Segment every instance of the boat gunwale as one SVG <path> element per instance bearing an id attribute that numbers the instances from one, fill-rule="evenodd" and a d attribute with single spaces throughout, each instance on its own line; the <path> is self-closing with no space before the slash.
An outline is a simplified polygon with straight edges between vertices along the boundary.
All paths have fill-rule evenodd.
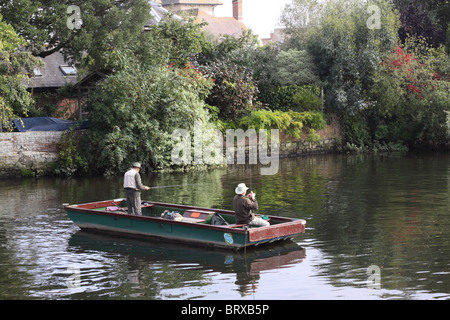
<path id="1" fill-rule="evenodd" d="M 193 222 L 171 220 L 157 217 L 132 215 L 128 213 L 118 213 L 114 211 L 100 211 L 93 208 L 84 208 L 80 206 L 99 205 L 99 208 L 105 207 L 113 205 L 117 205 L 115 202 L 123 201 L 125 199 L 117 199 L 113 200 L 109 200 L 80 204 L 66 205 L 64 208 L 72 211 L 102 215 L 132 219 L 137 220 L 151 221 L 157 223 L 163 223 L 179 225 L 190 227 L 205 229 L 225 231 L 241 234 L 248 234 L 253 228 L 240 228 L 248 225 L 242 224 L 220 225 L 212 225 Z M 235 215 L 233 211 L 229 210 L 208 208 L 186 205 L 172 204 L 160 202 L 148 201 L 144 201 L 153 205 L 166 207 L 177 208 L 203 210 L 212 211 L 216 213 L 221 213 Z M 299 224 L 304 225 L 306 221 L 302 219 L 272 216 L 267 216 L 272 219 L 281 222 L 277 224 L 264 227 L 260 227 L 257 229 L 270 229 L 274 227 L 278 228 L 281 223 L 283 226 L 295 225 Z"/>

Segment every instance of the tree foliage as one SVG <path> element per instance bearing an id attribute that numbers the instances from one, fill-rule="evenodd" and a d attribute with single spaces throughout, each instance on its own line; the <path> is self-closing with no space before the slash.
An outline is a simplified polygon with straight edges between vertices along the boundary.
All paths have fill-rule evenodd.
<path id="1" fill-rule="evenodd" d="M 401 26 L 399 29 L 399 34 L 400 40 L 404 43 L 408 38 L 412 37 L 425 39 L 429 45 L 436 48 L 446 43 L 446 30 L 438 28 L 438 25 L 431 20 L 427 12 L 419 7 L 411 5 L 401 9 L 400 14 Z"/>
<path id="2" fill-rule="evenodd" d="M 221 61 L 215 61 L 210 64 L 202 68 L 207 76 L 214 81 L 214 85 L 205 102 L 218 109 L 218 115 L 219 119 L 224 120 L 236 121 L 251 111 L 253 107 L 252 105 L 253 101 L 256 97 L 258 90 L 254 82 L 251 71 L 243 67 Z"/>
<path id="3" fill-rule="evenodd" d="M 286 38 L 285 47 L 300 50 L 305 49 L 305 46 L 310 36 L 312 31 L 319 27 L 323 13 L 326 7 L 326 4 L 317 0 L 293 0 L 291 3 L 286 5 L 283 10 L 280 19 L 281 22 L 285 28 L 284 31 Z"/>
<path id="4" fill-rule="evenodd" d="M 375 81 L 371 92 L 373 100 L 377 102 L 374 110 L 379 118 L 378 125 L 386 126 L 386 119 L 409 124 L 398 139 L 403 141 L 410 145 L 423 146 L 427 145 L 434 148 L 441 148 L 447 144 L 449 137 L 446 129 L 447 114 L 450 110 L 450 61 L 443 47 L 436 48 L 430 47 L 425 39 L 408 39 L 403 47 L 397 46 L 383 62 L 375 74 Z"/>
<path id="5" fill-rule="evenodd" d="M 171 134 L 175 129 L 182 128 L 192 131 L 196 122 L 202 123 L 206 128 L 210 127 L 208 107 L 203 102 L 214 82 L 208 79 L 191 63 L 180 65 L 189 55 L 194 56 L 202 48 L 194 46 L 189 53 L 183 44 L 189 42 L 187 38 L 199 36 L 188 32 L 178 34 L 178 41 L 172 41 L 170 30 L 190 27 L 189 23 L 179 22 L 176 26 L 171 22 L 167 22 L 167 33 L 162 33 L 162 25 L 142 36 L 142 43 L 136 43 L 131 47 L 116 48 L 105 52 L 103 60 L 115 69 L 101 84 L 100 89 L 92 93 L 88 102 L 88 109 L 90 116 L 91 129 L 87 136 L 85 149 L 96 169 L 107 174 L 114 174 L 125 170 L 130 163 L 137 160 L 141 161 L 144 167 L 156 169 L 166 168 L 172 165 L 170 156 L 173 145 Z M 159 50 L 160 54 L 155 56 L 145 54 L 143 49 L 152 51 Z M 185 54 L 180 54 L 182 50 Z"/>
<path id="6" fill-rule="evenodd" d="M 62 51 L 67 59 L 80 64 L 84 57 L 88 57 L 87 65 L 95 67 L 97 60 L 101 60 L 105 49 L 103 40 L 114 31 L 117 45 L 128 42 L 141 34 L 145 23 L 150 17 L 150 3 L 146 0 L 126 0 L 122 1 L 108 0 L 81 0 L 76 2 L 67 0 L 28 0 L 16 1 L 0 0 L 0 11 L 5 18 L 6 22 L 10 23 L 17 33 L 25 39 L 27 50 L 31 51 L 34 56 L 45 57 L 57 51 Z M 73 5 L 79 6 L 79 16 L 74 16 L 75 12 L 67 9 Z M 74 20 L 79 18 L 79 27 L 68 28 L 68 23 L 78 23 Z"/>
<path id="7" fill-rule="evenodd" d="M 328 3 L 325 10 L 319 27 L 311 32 L 311 36 L 308 39 L 308 49 L 314 57 L 319 69 L 320 78 L 324 84 L 327 106 L 331 110 L 341 113 L 354 113 L 362 107 L 365 100 L 365 93 L 372 85 L 372 74 L 382 59 L 384 54 L 393 47 L 397 39 L 398 19 L 389 6 L 385 1 L 371 1 L 364 3 L 354 0 L 336 0 Z M 367 9 L 370 4 L 376 4 L 381 11 L 379 29 L 368 28 L 367 22 L 370 17 Z"/>
<path id="8" fill-rule="evenodd" d="M 27 90 L 25 84 L 26 78 L 26 73 L 32 73 L 34 67 L 40 65 L 40 61 L 33 57 L 27 52 L 23 51 L 22 48 L 26 41 L 16 33 L 12 26 L 2 20 L 2 16 L 0 14 L 0 132 L 2 127 L 7 130 L 12 130 L 10 119 L 25 115 L 34 102 L 30 94 Z"/>
<path id="9" fill-rule="evenodd" d="M 316 83 L 319 83 L 319 79 L 316 66 L 314 62 L 314 59 L 307 50 L 298 50 L 290 49 L 285 51 L 281 51 L 278 55 L 276 61 L 277 68 L 276 75 L 278 82 L 282 85 L 289 85 L 293 84 L 300 85 Z"/>

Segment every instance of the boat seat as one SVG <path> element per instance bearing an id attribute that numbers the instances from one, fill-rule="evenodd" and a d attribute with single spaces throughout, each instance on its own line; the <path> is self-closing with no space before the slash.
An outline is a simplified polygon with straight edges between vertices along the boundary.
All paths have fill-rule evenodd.
<path id="1" fill-rule="evenodd" d="M 216 227 L 233 228 L 238 228 L 248 226 L 247 224 L 228 224 L 226 225 L 213 225 Z"/>

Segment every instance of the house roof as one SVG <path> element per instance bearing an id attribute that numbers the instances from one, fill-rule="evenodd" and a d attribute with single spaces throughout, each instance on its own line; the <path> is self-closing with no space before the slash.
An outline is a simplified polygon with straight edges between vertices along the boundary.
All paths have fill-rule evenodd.
<path id="1" fill-rule="evenodd" d="M 77 74 L 72 74 L 68 73 L 71 67 L 64 59 L 64 55 L 60 52 L 56 52 L 44 58 L 40 58 L 45 64 L 41 67 L 35 70 L 33 76 L 26 80 L 26 86 L 33 89 L 40 88 L 59 88 L 64 86 L 67 84 L 75 84 L 77 81 Z M 63 68 L 68 67 L 70 68 Z"/>
<path id="2" fill-rule="evenodd" d="M 203 29 L 211 34 L 216 38 L 220 38 L 224 34 L 230 35 L 237 38 L 237 37 L 241 36 L 243 31 L 248 31 L 247 27 L 242 23 L 232 17 L 214 17 L 200 9 L 195 9 L 190 11 L 192 16 L 194 16 L 197 23 L 206 22 L 209 24 L 203 27 Z"/>
<path id="3" fill-rule="evenodd" d="M 151 26 L 159 23 L 166 17 L 169 12 L 167 9 L 163 8 L 161 4 L 153 1 L 149 1 L 151 5 L 151 9 L 150 14 L 153 16 L 145 23 L 144 28 L 144 30 L 148 30 Z M 181 20 L 181 17 L 175 15 L 171 16 L 175 19 Z"/>
<path id="4" fill-rule="evenodd" d="M 164 5 L 173 5 L 180 4 L 199 5 L 220 5 L 224 4 L 220 1 L 218 0 L 162 0 L 164 3 Z"/>

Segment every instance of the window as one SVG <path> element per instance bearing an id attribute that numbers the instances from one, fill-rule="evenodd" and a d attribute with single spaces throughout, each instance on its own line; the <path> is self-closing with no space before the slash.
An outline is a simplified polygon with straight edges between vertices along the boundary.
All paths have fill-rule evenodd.
<path id="1" fill-rule="evenodd" d="M 77 71 L 75 67 L 69 66 L 60 66 L 60 68 L 64 75 L 69 76 L 73 76 L 77 74 Z"/>
<path id="2" fill-rule="evenodd" d="M 42 76 L 42 72 L 41 72 L 40 68 L 37 68 L 37 67 L 33 69 L 33 74 L 35 77 L 39 77 Z"/>

